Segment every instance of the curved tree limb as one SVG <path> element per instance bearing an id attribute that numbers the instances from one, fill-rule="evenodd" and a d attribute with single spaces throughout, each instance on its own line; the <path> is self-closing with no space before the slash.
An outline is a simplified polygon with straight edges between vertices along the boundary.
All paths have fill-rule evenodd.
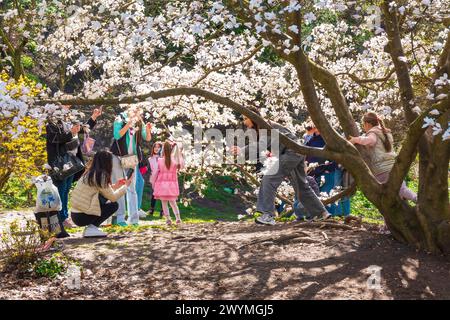
<path id="1" fill-rule="evenodd" d="M 447 98 L 434 105 L 433 105 L 420 115 L 410 126 L 407 132 L 400 151 L 396 158 L 395 163 L 390 173 L 388 182 L 386 184 L 387 189 L 392 191 L 399 190 L 402 183 L 411 165 L 415 158 L 417 145 L 427 129 L 428 128 L 422 128 L 424 122 L 424 118 L 427 117 L 431 110 L 435 109 L 441 112 L 445 112 L 450 109 L 450 100 L 448 96 Z"/>
<path id="2" fill-rule="evenodd" d="M 406 118 L 409 123 L 413 122 L 418 115 L 413 111 L 410 103 L 414 98 L 414 93 L 410 76 L 407 62 L 398 59 L 405 56 L 401 40 L 397 17 L 395 11 L 391 12 L 390 7 L 390 0 L 384 0 L 381 6 L 384 16 L 384 21 L 386 25 L 386 31 L 388 38 L 388 44 L 386 48 L 392 59 L 397 77 L 397 79 L 401 93 L 402 103 Z"/>
<path id="3" fill-rule="evenodd" d="M 228 98 L 200 88 L 184 87 L 169 89 L 155 91 L 145 94 L 120 98 L 116 98 L 79 99 L 44 100 L 36 101 L 36 105 L 43 105 L 51 103 L 60 103 L 66 105 L 104 105 L 131 104 L 145 101 L 150 98 L 155 99 L 165 98 L 182 95 L 187 96 L 199 96 L 214 102 L 221 104 L 234 110 L 239 113 L 244 115 L 250 118 L 262 128 L 266 129 L 270 132 L 272 128 L 270 124 L 260 116 L 242 105 L 235 102 Z M 301 154 L 316 156 L 341 162 L 344 160 L 343 154 L 339 152 L 333 151 L 325 147 L 324 149 L 308 147 L 300 144 L 292 140 L 280 132 L 280 142 L 289 148 Z"/>

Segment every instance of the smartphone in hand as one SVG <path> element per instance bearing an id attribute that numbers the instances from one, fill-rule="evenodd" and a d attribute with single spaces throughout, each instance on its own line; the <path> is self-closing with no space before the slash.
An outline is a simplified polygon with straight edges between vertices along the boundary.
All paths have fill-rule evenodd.
<path id="1" fill-rule="evenodd" d="M 128 170 L 126 174 L 128 180 L 129 179 L 130 179 L 134 172 L 134 170 L 135 169 L 131 168 L 129 169 Z"/>

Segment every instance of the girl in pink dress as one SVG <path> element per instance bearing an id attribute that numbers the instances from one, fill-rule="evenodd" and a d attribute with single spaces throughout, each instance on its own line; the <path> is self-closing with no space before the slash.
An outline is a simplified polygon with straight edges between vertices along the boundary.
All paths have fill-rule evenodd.
<path id="1" fill-rule="evenodd" d="M 173 224 L 171 220 L 168 205 L 169 203 L 175 215 L 177 224 L 181 224 L 179 209 L 176 202 L 179 195 L 178 170 L 182 168 L 184 164 L 182 155 L 178 145 L 168 140 L 164 143 L 163 150 L 163 157 L 158 159 L 158 165 L 153 179 L 154 195 L 155 198 L 161 200 L 163 213 L 166 218 L 166 223 L 169 225 Z"/>
<path id="2" fill-rule="evenodd" d="M 151 200 L 151 205 L 149 214 L 153 216 L 155 210 L 156 200 L 154 196 L 154 184 L 157 170 L 158 166 L 158 159 L 160 158 L 163 145 L 162 142 L 158 141 L 153 144 L 153 145 L 151 149 L 152 150 L 152 154 L 148 159 L 150 165 L 151 173 L 149 182 L 150 182 L 152 188 L 151 195 L 152 193 Z M 160 215 L 162 218 L 162 211 Z"/>

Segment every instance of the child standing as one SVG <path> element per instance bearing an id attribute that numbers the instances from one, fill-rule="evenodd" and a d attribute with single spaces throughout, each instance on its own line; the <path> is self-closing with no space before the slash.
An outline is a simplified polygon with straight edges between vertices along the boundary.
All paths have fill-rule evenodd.
<path id="1" fill-rule="evenodd" d="M 151 206 L 149 214 L 153 215 L 155 209 L 156 201 L 154 194 L 154 184 L 158 167 L 158 160 L 161 156 L 162 144 L 162 142 L 158 141 L 153 144 L 153 145 L 151 149 L 151 155 L 148 159 L 150 166 L 151 172 L 150 179 L 149 183 L 150 182 L 152 189 Z M 162 217 L 162 211 L 160 216 Z"/>
<path id="2" fill-rule="evenodd" d="M 181 220 L 179 210 L 176 202 L 179 195 L 178 174 L 178 170 L 183 167 L 183 158 L 180 150 L 176 143 L 166 140 L 163 146 L 163 158 L 158 158 L 158 166 L 155 174 L 153 186 L 154 186 L 154 198 L 161 200 L 163 213 L 166 218 L 166 223 L 171 226 L 172 222 L 169 211 L 168 204 L 169 203 L 175 215 L 177 224 L 181 224 Z"/>

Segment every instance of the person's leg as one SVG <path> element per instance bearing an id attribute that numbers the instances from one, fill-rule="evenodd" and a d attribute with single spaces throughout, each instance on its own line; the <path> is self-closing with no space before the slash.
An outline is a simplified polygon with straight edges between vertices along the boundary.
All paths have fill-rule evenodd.
<path id="1" fill-rule="evenodd" d="M 383 173 L 376 175 L 375 176 L 379 183 L 383 183 L 382 184 L 387 182 L 389 177 L 389 173 L 388 172 L 384 172 L 386 173 Z"/>
<path id="2" fill-rule="evenodd" d="M 337 205 L 332 203 L 331 208 L 331 212 L 329 209 L 329 211 L 332 215 L 337 216 L 348 215 L 348 213 L 346 214 L 344 207 L 344 200 L 349 198 L 340 198 Z M 342 185 L 343 172 L 340 168 L 336 168 L 334 172 L 332 172 L 333 178 L 333 185 L 332 189 Z"/>
<path id="3" fill-rule="evenodd" d="M 72 212 L 71 215 L 72 220 L 76 226 L 83 227 L 93 224 L 93 223 L 98 217 L 91 215 L 86 214 L 84 213 Z"/>
<path id="4" fill-rule="evenodd" d="M 335 171 L 333 172 L 325 173 L 324 175 L 324 179 L 325 181 L 323 185 L 320 189 L 320 191 L 329 194 L 334 187 L 336 182 L 335 179 Z M 337 207 L 334 203 L 327 206 L 326 207 L 327 211 L 334 216 L 337 212 Z"/>
<path id="5" fill-rule="evenodd" d="M 263 214 L 269 214 L 270 216 L 274 216 L 275 206 L 275 201 L 276 193 L 277 189 L 282 182 L 285 175 L 278 173 L 273 175 L 264 175 L 261 181 L 260 187 L 257 200 L 256 211 L 257 211 Z"/>
<path id="6" fill-rule="evenodd" d="M 136 188 L 137 174 L 137 165 L 135 168 L 135 172 L 133 175 L 133 180 L 129 187 L 128 186 L 126 197 L 127 195 L 128 222 L 130 224 L 138 224 L 139 222 L 138 207 L 138 201 Z"/>
<path id="7" fill-rule="evenodd" d="M 90 223 L 97 227 L 98 227 L 118 210 L 118 203 L 116 202 L 109 202 L 111 203 L 106 203 L 102 205 L 101 206 L 101 216 L 97 217 Z"/>
<path id="8" fill-rule="evenodd" d="M 327 213 L 326 209 L 320 200 L 309 185 L 307 181 L 304 167 L 304 163 L 303 159 L 298 163 L 296 167 L 291 173 L 291 180 L 295 190 L 297 199 L 302 203 L 306 210 L 308 214 L 312 217 L 321 216 Z"/>
<path id="9" fill-rule="evenodd" d="M 399 194 L 401 198 L 406 200 L 410 200 L 416 203 L 417 201 L 417 194 L 408 188 L 405 181 L 403 181 L 403 182 L 400 189 Z"/>
<path id="10" fill-rule="evenodd" d="M 168 206 L 168 201 L 164 200 L 161 200 L 162 207 L 162 211 L 167 223 L 170 224 L 171 222 L 170 214 Z"/>
<path id="11" fill-rule="evenodd" d="M 351 202 L 350 197 L 345 197 L 341 200 L 342 206 L 342 208 L 344 216 L 349 216 L 351 211 Z"/>
<path id="12" fill-rule="evenodd" d="M 181 222 L 180 214 L 178 206 L 176 200 L 173 200 L 169 201 L 171 207 L 173 212 L 174 212 L 174 214 L 176 218 L 177 223 Z"/>
<path id="13" fill-rule="evenodd" d="M 116 156 L 114 154 L 113 158 L 112 177 L 111 175 L 112 182 L 113 184 L 120 180 L 124 178 L 124 174 L 123 170 L 121 166 L 120 159 Z M 117 223 L 125 223 L 125 212 L 126 208 L 125 201 L 125 196 L 123 196 L 117 200 L 118 206 L 118 210 L 117 210 L 115 215 L 117 216 Z"/>
<path id="14" fill-rule="evenodd" d="M 144 189 L 144 179 L 139 169 L 138 171 L 137 171 L 136 182 L 136 187 L 138 206 L 138 212 L 140 208 L 141 209 L 143 195 Z"/>
<path id="15" fill-rule="evenodd" d="M 71 176 L 61 181 L 58 181 L 54 182 L 54 183 L 58 190 L 59 196 L 60 194 L 61 203 L 62 207 L 58 214 L 58 216 L 61 222 L 64 222 L 68 217 L 68 196 L 72 182 L 73 182 L 73 176 Z"/>
<path id="16" fill-rule="evenodd" d="M 294 212 L 297 218 L 296 220 L 301 220 L 307 216 L 306 210 L 305 209 L 303 205 L 300 201 L 296 199 L 293 206 L 294 206 Z"/>
<path id="17" fill-rule="evenodd" d="M 400 197 L 406 200 L 410 200 L 414 202 L 417 202 L 417 194 L 408 188 L 407 187 L 405 181 L 403 181 L 401 186 L 399 192 Z M 385 183 L 388 181 L 389 177 L 389 172 L 388 172 L 377 175 L 376 176 L 377 180 L 381 183 Z"/>
<path id="18" fill-rule="evenodd" d="M 285 177 L 289 175 L 289 172 L 297 165 L 300 156 L 294 157 L 290 157 L 286 154 L 280 155 L 280 157 L 278 170 L 275 173 L 263 176 L 261 182 L 257 200 L 256 211 L 257 211 L 263 214 L 267 214 L 273 217 L 275 209 L 275 201 L 276 193 L 277 189 L 282 182 Z"/>
<path id="19" fill-rule="evenodd" d="M 285 204 L 283 200 L 282 200 L 280 204 L 278 204 L 275 206 L 276 210 L 278 213 L 279 214 L 281 214 L 284 210 Z"/>
<path id="20" fill-rule="evenodd" d="M 150 214 L 154 215 L 153 214 L 155 209 L 156 201 L 156 200 L 153 194 L 152 194 L 151 198 L 150 207 Z"/>
<path id="21" fill-rule="evenodd" d="M 348 197 L 344 197 L 339 200 L 338 205 L 336 209 L 336 214 L 342 216 L 346 216 L 350 215 L 350 198 Z M 341 168 L 336 168 L 335 173 L 335 187 L 339 186 L 342 187 L 343 185 L 343 176 L 344 172 Z"/>
<path id="22" fill-rule="evenodd" d="M 70 216 L 69 215 L 68 205 L 69 195 L 73 182 L 74 178 L 74 174 L 66 179 L 65 188 L 66 199 L 65 203 L 64 214 L 65 219 L 66 219 Z"/>

